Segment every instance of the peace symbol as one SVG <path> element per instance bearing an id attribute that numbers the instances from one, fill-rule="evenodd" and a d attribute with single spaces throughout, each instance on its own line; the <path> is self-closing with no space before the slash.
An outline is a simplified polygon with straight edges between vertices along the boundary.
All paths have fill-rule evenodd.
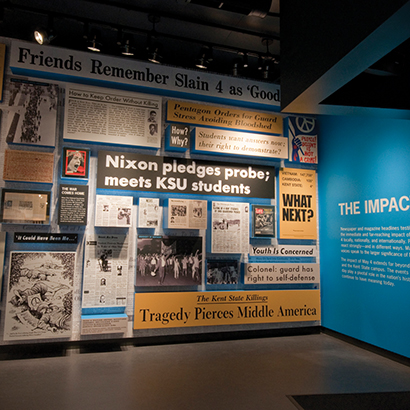
<path id="1" fill-rule="evenodd" d="M 314 129 L 315 125 L 315 119 L 306 118 L 302 117 L 297 117 L 296 122 L 297 128 L 302 132 L 307 133 L 311 132 Z"/>

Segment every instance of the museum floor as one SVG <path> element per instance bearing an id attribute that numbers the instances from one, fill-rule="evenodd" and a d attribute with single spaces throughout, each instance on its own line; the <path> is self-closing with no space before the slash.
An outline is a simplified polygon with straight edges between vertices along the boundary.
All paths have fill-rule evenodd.
<path id="1" fill-rule="evenodd" d="M 202 410 L 218 409 L 253 410 L 296 410 L 287 395 L 401 391 L 410 390 L 410 367 L 325 334 L 308 335 L 184 344 L 141 346 L 125 346 L 117 351 L 92 353 L 84 353 L 70 349 L 66 356 L 16 360 L 0 360 L 0 409 L 5 410 L 80 410 L 84 409 L 113 410 L 179 410 L 183 409 Z"/>

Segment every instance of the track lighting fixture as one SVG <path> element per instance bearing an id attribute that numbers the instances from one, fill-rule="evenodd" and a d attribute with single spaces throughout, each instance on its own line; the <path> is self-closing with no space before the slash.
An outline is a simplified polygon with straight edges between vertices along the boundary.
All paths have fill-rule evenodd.
<path id="1" fill-rule="evenodd" d="M 272 56 L 273 57 L 264 60 L 264 62 L 262 70 L 262 75 L 263 79 L 267 79 L 266 80 L 270 78 L 274 72 L 275 65 L 279 64 L 278 63 L 278 61 Z"/>
<path id="2" fill-rule="evenodd" d="M 196 60 L 195 61 L 195 66 L 198 68 L 202 69 L 206 69 L 208 68 L 210 63 L 213 59 L 212 54 L 212 50 L 213 49 L 208 46 L 203 46 Z"/>
<path id="3" fill-rule="evenodd" d="M 234 76 L 238 76 L 243 66 L 242 59 L 238 58 L 235 58 L 233 61 L 233 63 L 231 73 Z"/>
<path id="4" fill-rule="evenodd" d="M 269 51 L 269 45 L 271 45 L 273 41 L 272 39 L 268 38 L 263 38 L 262 40 L 262 44 L 267 47 L 266 48 L 266 52 L 260 60 L 262 60 L 262 65 L 260 62 L 257 69 L 262 70 L 262 75 L 263 79 L 269 79 L 270 73 L 274 72 L 273 71 L 274 65 L 277 62 L 275 58 Z"/>
<path id="5" fill-rule="evenodd" d="M 273 42 L 274 41 L 270 38 L 262 38 L 262 40 L 261 41 L 264 46 L 266 46 L 266 52 L 262 59 L 266 60 L 264 61 L 274 59 L 273 55 L 269 52 L 269 47 Z"/>
<path id="6" fill-rule="evenodd" d="M 48 16 L 48 23 L 46 28 L 40 26 L 35 29 L 33 33 L 34 38 L 37 43 L 41 45 L 49 44 L 54 40 L 56 36 L 53 29 L 53 20 L 52 16 Z"/>
<path id="7" fill-rule="evenodd" d="M 160 51 L 158 47 L 153 49 L 150 51 L 148 56 L 148 60 L 153 63 L 159 64 L 162 62 L 162 58 L 164 58 L 160 55 Z"/>
<path id="8" fill-rule="evenodd" d="M 148 17 L 149 21 L 153 24 L 153 28 L 148 35 L 147 44 L 147 55 L 148 61 L 158 64 L 162 63 L 162 55 L 161 51 L 162 47 L 161 43 L 157 40 L 157 33 L 155 29 L 155 24 L 160 21 L 160 17 L 156 15 L 150 14 Z"/>
<path id="9" fill-rule="evenodd" d="M 118 33 L 117 45 L 121 46 L 120 47 L 121 54 L 125 56 L 133 56 L 135 53 L 135 48 L 133 45 L 133 38 L 131 34 L 122 35 L 122 30 L 120 29 Z"/>
<path id="10" fill-rule="evenodd" d="M 243 68 L 247 68 L 249 67 L 248 58 L 248 53 L 245 52 L 243 55 L 242 61 L 243 63 Z"/>
<path id="11" fill-rule="evenodd" d="M 232 75 L 237 76 L 249 67 L 248 58 L 248 52 L 238 51 L 237 55 L 238 55 L 233 61 L 232 71 Z"/>
<path id="12" fill-rule="evenodd" d="M 261 71 L 263 69 L 264 63 L 263 59 L 261 55 L 259 55 L 258 58 L 258 70 Z"/>
<path id="13" fill-rule="evenodd" d="M 263 68 L 262 75 L 263 79 L 268 79 L 269 77 L 270 70 L 272 69 L 271 65 L 269 61 L 266 61 L 264 66 Z"/>
<path id="14" fill-rule="evenodd" d="M 88 40 L 87 43 L 87 49 L 94 52 L 100 52 L 102 48 L 102 44 L 100 40 L 100 35 L 98 31 L 96 30 L 92 30 Z"/>
<path id="15" fill-rule="evenodd" d="M 121 54 L 127 56 L 133 56 L 134 54 L 133 48 L 131 45 L 131 39 L 128 38 L 124 40 L 124 44 L 121 47 Z"/>
<path id="16" fill-rule="evenodd" d="M 257 77 L 269 80 L 279 72 L 275 66 L 279 63 L 269 50 L 270 46 L 273 42 L 273 38 L 259 38 L 266 51 L 258 54 L 251 50 L 230 48 L 211 43 L 202 44 L 192 39 L 187 40 L 169 35 L 173 38 L 191 43 L 194 52 L 199 52 L 192 64 L 198 69 L 207 70 L 213 60 L 213 52 L 217 53 L 218 60 L 222 62 L 211 69 L 223 73 L 229 72 L 232 76 Z M 112 26 L 108 28 L 116 33 L 116 55 L 132 56 L 136 54 L 135 40 L 140 41 L 135 33 L 142 34 L 146 39 L 146 59 L 152 63 L 161 64 L 164 59 L 162 41 L 168 41 L 165 34 L 157 34 L 156 25 L 160 20 L 160 16 L 153 14 L 148 14 L 148 19 L 151 24 L 151 29 L 134 28 L 127 26 Z M 100 35 L 105 33 L 99 30 L 106 30 L 106 26 L 94 20 L 81 20 L 84 27 L 83 37 L 86 42 L 87 49 L 93 52 L 101 52 L 103 47 Z M 38 28 L 35 33 L 35 40 L 40 44 L 48 44 L 56 37 L 53 31 L 53 23 L 58 24 L 63 17 L 58 14 L 48 15 L 47 29 Z M 253 67 L 257 59 L 258 59 L 258 67 Z M 255 72 L 256 68 L 261 72 L 258 76 Z M 231 64 L 228 55 L 233 55 Z M 107 38 L 112 37 L 112 33 L 108 33 Z M 0 19 L 2 8 L 0 4 Z M 249 59 L 251 64 L 247 63 Z"/>

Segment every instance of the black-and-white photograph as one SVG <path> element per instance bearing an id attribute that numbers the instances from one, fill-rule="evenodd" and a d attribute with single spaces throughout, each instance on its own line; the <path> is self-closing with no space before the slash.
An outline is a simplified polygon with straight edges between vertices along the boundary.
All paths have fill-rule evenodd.
<path id="1" fill-rule="evenodd" d="M 112 249 L 102 249 L 99 254 L 98 257 L 98 263 L 100 272 L 111 272 L 111 271 Z"/>
<path id="2" fill-rule="evenodd" d="M 137 269 L 136 286 L 187 286 L 198 285 L 202 283 L 202 237 L 190 237 L 186 236 L 170 237 L 165 236 L 161 237 L 142 237 L 138 237 L 137 248 Z"/>
<path id="3" fill-rule="evenodd" d="M 76 252 L 11 252 L 10 262 L 4 339 L 6 340 L 53 338 L 65 338 L 71 336 L 73 286 Z"/>
<path id="4" fill-rule="evenodd" d="M 119 209 L 118 207 L 118 212 L 117 216 L 118 222 L 118 226 L 124 225 L 128 226 L 131 225 L 131 218 L 132 210 L 131 208 L 121 207 Z"/>
<path id="5" fill-rule="evenodd" d="M 156 135 L 157 135 L 158 131 L 158 125 L 153 123 L 152 123 L 150 124 L 149 125 L 149 133 L 151 136 Z"/>
<path id="6" fill-rule="evenodd" d="M 227 230 L 239 232 L 240 228 L 240 219 L 233 219 L 224 218 L 217 220 L 213 220 L 213 221 L 212 225 L 214 230 L 220 230 L 227 231 Z"/>
<path id="7" fill-rule="evenodd" d="M 149 113 L 149 117 L 148 117 L 147 121 L 151 123 L 156 123 L 157 121 L 157 112 L 155 110 L 151 110 Z"/>
<path id="8" fill-rule="evenodd" d="M 202 218 L 203 216 L 203 208 L 201 207 L 193 207 L 193 217 L 196 218 Z"/>
<path id="9" fill-rule="evenodd" d="M 8 110 L 7 133 L 6 142 L 11 143 L 28 144 L 42 146 L 55 146 L 58 93 L 58 86 L 54 84 L 27 81 L 18 79 L 11 79 L 8 85 L 9 96 L 8 101 Z"/>
<path id="10" fill-rule="evenodd" d="M 211 285 L 228 284 L 238 284 L 240 277 L 240 271 L 239 269 L 240 265 L 238 260 L 207 260 L 206 266 L 207 268 L 207 284 Z"/>
<path id="11" fill-rule="evenodd" d="M 180 216 L 185 217 L 187 214 L 187 206 L 185 205 L 171 205 L 171 216 Z"/>

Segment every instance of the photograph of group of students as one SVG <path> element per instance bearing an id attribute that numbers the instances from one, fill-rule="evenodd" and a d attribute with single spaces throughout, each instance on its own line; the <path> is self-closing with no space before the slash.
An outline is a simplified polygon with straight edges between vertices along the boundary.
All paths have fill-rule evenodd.
<path id="1" fill-rule="evenodd" d="M 202 284 L 202 237 L 170 237 L 166 236 L 156 237 L 147 237 L 139 236 L 137 244 L 137 267 L 136 286 L 196 286 Z"/>
<path id="2" fill-rule="evenodd" d="M 58 90 L 58 86 L 54 84 L 27 81 L 14 78 L 6 84 L 9 92 L 8 107 L 8 118 L 6 142 L 24 144 L 44 146 L 55 146 L 55 135 L 57 108 Z"/>

